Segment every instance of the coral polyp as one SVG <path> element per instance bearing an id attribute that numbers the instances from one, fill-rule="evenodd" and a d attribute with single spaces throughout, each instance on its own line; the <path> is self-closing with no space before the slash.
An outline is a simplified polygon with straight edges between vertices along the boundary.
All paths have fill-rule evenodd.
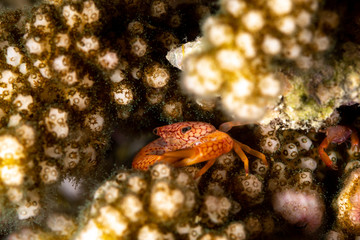
<path id="1" fill-rule="evenodd" d="M 203 31 L 202 48 L 195 53 L 185 59 L 183 83 L 185 88 L 190 92 L 200 96 L 205 96 L 209 97 L 220 96 L 225 110 L 236 119 L 253 122 L 261 119 L 267 110 L 276 106 L 281 95 L 284 83 L 282 78 L 273 69 L 277 66 L 270 63 L 275 60 L 291 60 L 296 62 L 299 68 L 310 68 L 312 60 L 311 51 L 320 52 L 330 49 L 331 43 L 330 37 L 325 34 L 321 28 L 313 23 L 318 11 L 319 1 L 272 1 L 265 5 L 259 2 L 249 2 L 238 0 L 223 0 L 221 4 L 220 12 L 215 16 L 207 18 L 203 25 Z M 302 35 L 308 35 L 309 41 L 301 41 L 307 37 Z M 333 24 L 337 24 L 336 18 Z"/>

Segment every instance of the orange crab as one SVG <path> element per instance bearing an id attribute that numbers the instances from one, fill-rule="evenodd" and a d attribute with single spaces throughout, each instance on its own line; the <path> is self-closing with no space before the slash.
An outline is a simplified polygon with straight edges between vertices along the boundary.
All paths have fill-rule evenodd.
<path id="1" fill-rule="evenodd" d="M 157 162 L 164 162 L 176 167 L 188 166 L 202 162 L 207 161 L 204 167 L 197 173 L 196 178 L 203 174 L 214 164 L 217 157 L 230 151 L 233 149 L 237 153 L 244 164 L 246 175 L 249 171 L 249 163 L 244 151 L 261 159 L 267 165 L 267 161 L 265 155 L 253 149 L 248 146 L 237 141 L 224 132 L 218 130 L 210 124 L 202 122 L 182 122 L 160 127 L 154 129 L 154 133 L 160 137 L 142 148 L 133 160 L 132 167 L 136 169 L 147 170 L 147 168 Z"/>
<path id="2" fill-rule="evenodd" d="M 325 131 L 326 135 L 326 137 L 322 142 L 318 148 L 318 152 L 322 160 L 326 165 L 334 170 L 338 169 L 335 163 L 332 162 L 330 158 L 325 151 L 327 147 L 328 147 L 330 143 L 335 143 L 340 144 L 344 142 L 350 137 L 351 137 L 351 146 L 352 150 L 359 151 L 359 139 L 356 130 L 352 128 L 345 126 L 338 125 L 336 126 L 327 127 Z"/>

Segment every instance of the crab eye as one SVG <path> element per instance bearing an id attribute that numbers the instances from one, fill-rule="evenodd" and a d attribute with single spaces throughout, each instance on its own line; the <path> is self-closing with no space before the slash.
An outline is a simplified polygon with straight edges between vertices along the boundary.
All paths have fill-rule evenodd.
<path id="1" fill-rule="evenodd" d="M 182 128 L 181 131 L 183 134 L 190 130 L 192 128 L 189 126 Z"/>
<path id="2" fill-rule="evenodd" d="M 153 132 L 156 136 L 158 133 L 158 128 L 155 128 L 153 131 Z"/>

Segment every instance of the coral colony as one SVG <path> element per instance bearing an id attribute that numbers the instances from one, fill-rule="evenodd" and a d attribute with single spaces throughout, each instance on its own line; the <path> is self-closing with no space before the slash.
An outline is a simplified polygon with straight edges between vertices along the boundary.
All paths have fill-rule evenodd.
<path id="1" fill-rule="evenodd" d="M 2 238 L 10 240 L 30 239 L 91 240 L 129 239 L 148 240 L 233 240 L 256 239 L 358 239 L 360 235 L 360 82 L 360 4 L 352 1 L 318 0 L 177 0 L 44 0 L 32 1 L 21 0 L 12 2 L 1 2 L 0 25 L 0 232 Z M 193 128 L 192 145 L 174 148 L 190 128 L 184 126 L 174 138 L 166 133 L 146 155 L 164 155 L 168 160 L 146 165 L 146 171 L 130 168 L 137 152 L 156 138 L 150 134 L 153 128 L 188 121 L 208 123 L 225 132 L 233 139 L 249 146 L 243 149 L 249 159 L 248 174 L 237 149 L 203 163 L 183 158 L 198 156 L 202 139 Z M 65 182 L 73 182 L 76 196 L 73 200 L 63 194 Z M 215 136 L 207 148 L 209 154 L 217 148 Z"/>

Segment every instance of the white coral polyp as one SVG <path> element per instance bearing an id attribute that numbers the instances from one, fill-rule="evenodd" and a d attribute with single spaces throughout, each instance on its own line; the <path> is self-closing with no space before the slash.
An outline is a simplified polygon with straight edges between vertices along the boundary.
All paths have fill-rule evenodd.
<path id="1" fill-rule="evenodd" d="M 165 115 L 171 118 L 177 118 L 182 116 L 182 111 L 183 113 L 182 107 L 182 103 L 180 102 L 176 102 L 172 101 L 167 103 L 163 105 L 163 111 Z"/>
<path id="2" fill-rule="evenodd" d="M 54 59 L 53 63 L 53 67 L 56 71 L 61 72 L 65 72 L 69 70 L 69 68 L 70 62 L 68 57 L 64 55 L 61 55 Z"/>
<path id="3" fill-rule="evenodd" d="M 98 39 L 94 36 L 89 36 L 91 37 L 84 37 L 79 41 L 81 42 L 77 42 L 76 46 L 82 51 L 87 54 L 98 50 L 99 48 L 99 43 Z"/>
<path id="4" fill-rule="evenodd" d="M 305 10 L 303 10 L 299 12 L 296 17 L 296 24 L 301 27 L 304 28 L 310 25 L 311 21 L 311 14 Z"/>
<path id="5" fill-rule="evenodd" d="M 35 232 L 36 230 L 28 228 L 22 228 L 22 229 L 16 232 L 11 233 L 7 238 L 7 240 L 16 240 L 31 239 L 38 240 L 42 237 L 38 236 L 41 234 Z"/>
<path id="6" fill-rule="evenodd" d="M 0 79 L 0 99 L 7 100 L 7 101 L 11 99 L 12 95 L 15 90 L 15 89 L 13 86 L 13 85 L 17 79 L 18 75 L 9 70 L 5 70 L 1 72 Z"/>
<path id="7" fill-rule="evenodd" d="M 21 191 L 21 187 L 9 187 L 7 192 L 6 193 L 6 194 L 8 198 L 12 203 L 16 203 L 16 204 L 20 202 L 23 198 L 24 194 L 22 190 Z"/>
<path id="8" fill-rule="evenodd" d="M 246 3 L 241 0 L 223 0 L 222 3 L 225 10 L 233 16 L 235 17 L 239 17 L 242 14 L 246 7 Z"/>
<path id="9" fill-rule="evenodd" d="M 51 78 L 51 73 L 50 69 L 46 63 L 44 61 L 36 60 L 34 64 L 34 66 L 38 68 L 39 70 L 39 71 L 43 77 L 48 79 Z"/>
<path id="10" fill-rule="evenodd" d="M 101 66 L 106 69 L 110 70 L 115 68 L 118 65 L 119 61 L 117 54 L 115 52 L 107 51 L 102 53 L 101 53 L 98 58 L 98 60 Z"/>
<path id="11" fill-rule="evenodd" d="M 300 46 L 298 44 L 294 43 L 288 43 L 290 44 L 286 44 L 286 45 L 283 49 L 283 53 L 286 58 L 291 59 L 295 59 L 300 56 L 302 50 Z"/>
<path id="12" fill-rule="evenodd" d="M 259 119 L 265 114 L 265 110 L 264 106 L 265 102 L 261 104 L 259 103 L 248 103 L 245 101 L 241 101 L 236 97 L 232 94 L 227 94 L 222 100 L 222 102 L 226 110 L 230 113 L 234 115 L 234 117 L 248 121 L 253 121 Z M 259 100 L 263 101 L 263 98 Z"/>
<path id="13" fill-rule="evenodd" d="M 195 66 L 198 76 L 203 79 L 202 87 L 204 87 L 207 93 L 208 92 L 214 92 L 219 89 L 220 86 L 222 82 L 221 72 L 219 71 L 215 62 L 209 57 L 202 57 L 197 61 Z M 197 86 L 192 86 L 195 87 Z"/>
<path id="14" fill-rule="evenodd" d="M 151 6 L 151 16 L 154 17 L 159 18 L 164 15 L 166 14 L 167 10 L 167 6 L 165 2 L 158 0 L 157 0 L 153 2 Z"/>
<path id="15" fill-rule="evenodd" d="M 42 181 L 46 184 L 51 184 L 57 181 L 59 176 L 59 172 L 56 166 L 57 165 L 51 165 L 45 161 L 41 162 L 40 163 L 41 169 L 40 173 L 40 177 Z"/>
<path id="16" fill-rule="evenodd" d="M 229 211 L 231 207 L 231 203 L 229 199 L 225 197 L 218 197 L 210 195 L 209 195 L 205 198 L 204 203 L 205 213 L 206 213 L 212 222 L 216 224 L 223 223 L 224 219 L 228 216 Z"/>
<path id="17" fill-rule="evenodd" d="M 88 146 L 84 149 L 83 147 L 82 150 L 82 155 L 84 156 L 84 160 L 87 164 L 88 167 L 94 166 L 97 162 L 96 161 L 97 152 L 95 150 L 92 146 Z"/>
<path id="18" fill-rule="evenodd" d="M 69 132 L 69 128 L 67 124 L 68 113 L 57 108 L 51 108 L 48 115 L 45 118 L 45 123 L 47 131 L 54 134 L 57 138 L 63 138 L 67 137 Z"/>
<path id="19" fill-rule="evenodd" d="M 146 225 L 141 227 L 138 233 L 137 239 L 140 240 L 157 240 L 164 239 L 164 238 L 161 232 L 153 225 Z"/>
<path id="20" fill-rule="evenodd" d="M 33 99 L 31 95 L 24 95 L 20 94 L 14 99 L 13 103 L 16 107 L 18 111 L 24 111 L 28 113 L 32 112 L 31 111 L 30 107 L 33 103 Z"/>
<path id="21" fill-rule="evenodd" d="M 55 43 L 56 47 L 60 48 L 61 47 L 67 49 L 68 49 L 68 46 L 69 48 L 71 42 L 68 34 L 64 33 L 58 33 L 55 38 Z"/>
<path id="22" fill-rule="evenodd" d="M 36 88 L 40 86 L 44 80 L 40 73 L 34 73 L 30 74 L 28 78 L 28 82 L 29 82 L 32 88 Z"/>
<path id="23" fill-rule="evenodd" d="M 308 29 L 304 29 L 300 31 L 297 37 L 297 38 L 300 43 L 307 44 L 311 42 L 313 37 L 313 33 Z"/>
<path id="24" fill-rule="evenodd" d="M 145 41 L 141 38 L 135 38 L 135 39 L 131 41 L 131 53 L 138 57 L 141 57 L 145 55 L 147 50 L 147 45 Z"/>
<path id="25" fill-rule="evenodd" d="M 64 149 L 65 155 L 65 156 L 63 159 L 64 168 L 67 169 L 69 169 L 73 168 L 78 165 L 78 164 L 80 160 L 80 156 L 79 147 L 75 146 L 73 146 L 70 144 Z"/>
<path id="26" fill-rule="evenodd" d="M 143 204 L 139 198 L 137 196 L 128 194 L 130 195 L 127 195 L 122 199 L 120 207 L 121 207 L 123 213 L 130 221 L 135 222 L 140 220 L 140 217 L 143 212 Z"/>
<path id="27" fill-rule="evenodd" d="M 306 184 L 306 185 L 310 183 L 312 184 L 314 181 L 313 173 L 312 172 L 308 172 L 304 171 L 305 172 L 300 172 L 295 175 L 295 179 L 298 180 L 294 183 L 297 184 L 299 187 L 299 185 Z"/>
<path id="28" fill-rule="evenodd" d="M 36 16 L 35 14 L 35 19 L 34 24 L 33 22 L 34 27 L 38 28 L 45 32 L 50 32 L 50 28 L 48 28 L 48 27 L 50 23 L 47 19 L 50 18 L 45 14 L 37 14 Z"/>
<path id="29" fill-rule="evenodd" d="M 151 87 L 156 88 L 160 88 L 165 86 L 168 82 L 170 78 L 170 74 L 169 74 L 168 70 L 162 67 L 161 68 L 159 64 L 156 64 L 146 71 L 145 76 L 145 80 L 147 84 Z"/>
<path id="30" fill-rule="evenodd" d="M 245 240 L 246 238 L 246 230 L 244 224 L 240 222 L 235 222 L 228 225 L 228 226 L 225 231 L 229 237 L 230 237 L 235 240 Z"/>
<path id="31" fill-rule="evenodd" d="M 298 165 L 299 168 L 305 169 L 309 169 L 314 172 L 317 167 L 317 161 L 310 157 L 301 157 L 300 159 L 300 163 Z"/>
<path id="32" fill-rule="evenodd" d="M 28 73 L 28 68 L 26 63 L 21 63 L 19 67 L 19 72 L 23 74 L 24 75 Z"/>
<path id="33" fill-rule="evenodd" d="M 39 214 L 40 210 L 40 197 L 38 193 L 34 191 L 27 193 L 27 195 L 28 199 L 22 202 L 17 208 L 18 219 L 21 220 L 29 219 L 30 218 L 35 216 Z"/>
<path id="34" fill-rule="evenodd" d="M 91 130 L 96 132 L 101 131 L 104 125 L 104 120 L 103 116 L 99 113 L 94 113 L 96 114 L 91 114 L 86 117 L 85 121 L 85 125 L 91 129 Z"/>
<path id="35" fill-rule="evenodd" d="M 125 74 L 122 70 L 118 69 L 116 69 L 112 74 L 110 77 L 110 80 L 115 83 L 119 83 L 120 82 L 126 78 Z"/>
<path id="36" fill-rule="evenodd" d="M 260 90 L 263 95 L 273 97 L 278 96 L 280 93 L 281 88 L 281 84 L 279 80 L 275 79 L 273 75 L 271 74 L 268 75 L 263 77 L 262 77 L 259 82 Z"/>
<path id="37" fill-rule="evenodd" d="M 215 46 L 219 46 L 232 43 L 234 36 L 232 28 L 228 25 L 224 24 L 219 24 L 217 23 L 207 28 L 207 34 L 208 40 Z"/>
<path id="38" fill-rule="evenodd" d="M 169 166 L 165 164 L 157 164 L 153 166 L 151 170 L 151 175 L 152 179 L 169 179 L 171 175 L 171 170 Z"/>
<path id="39" fill-rule="evenodd" d="M 217 62 L 219 63 L 220 67 L 224 69 L 224 70 L 233 71 L 242 67 L 244 61 L 243 58 L 238 51 L 232 50 L 223 49 L 223 50 L 218 51 L 216 55 Z"/>
<path id="40" fill-rule="evenodd" d="M 150 211 L 164 221 L 164 220 L 175 217 L 183 205 L 185 197 L 182 192 L 178 189 L 171 189 L 169 185 L 165 182 L 157 182 L 153 187 L 151 191 L 150 202 Z"/>
<path id="41" fill-rule="evenodd" d="M 6 162 L 17 162 L 22 158 L 24 157 L 24 146 L 14 137 L 10 135 L 2 135 L 4 136 L 0 136 L 0 158 L 3 163 Z"/>
<path id="42" fill-rule="evenodd" d="M 62 158 L 63 153 L 62 148 L 58 145 L 54 145 L 52 146 L 44 146 L 44 151 L 45 155 L 52 158 L 59 159 L 61 156 Z"/>
<path id="43" fill-rule="evenodd" d="M 35 142 L 35 131 L 33 127 L 27 125 L 23 125 L 19 127 L 16 130 L 17 135 L 19 136 L 21 141 L 25 147 L 32 147 Z"/>
<path id="44" fill-rule="evenodd" d="M 92 23 L 98 21 L 99 19 L 100 14 L 99 13 L 99 9 L 98 9 L 93 1 L 85 1 L 84 3 L 84 7 L 82 13 L 82 18 L 85 23 Z"/>
<path id="45" fill-rule="evenodd" d="M 21 115 L 18 113 L 16 114 L 14 114 L 9 116 L 8 127 L 14 127 L 19 125 L 22 119 Z"/>
<path id="46" fill-rule="evenodd" d="M 74 71 L 70 72 L 68 72 L 63 76 L 62 76 L 61 80 L 65 83 L 71 86 L 72 85 L 73 85 L 79 81 L 78 76 L 77 78 L 77 73 Z"/>
<path id="47" fill-rule="evenodd" d="M 53 231 L 61 235 L 70 235 L 72 232 L 76 227 L 74 220 L 64 214 L 56 213 L 50 214 L 46 221 L 46 225 Z"/>
<path id="48" fill-rule="evenodd" d="M 77 23 L 78 24 L 79 24 L 81 20 L 80 15 L 76 10 L 74 6 L 68 5 L 67 5 L 63 7 L 63 16 L 66 20 L 66 24 L 71 28 L 75 27 Z"/>
<path id="49" fill-rule="evenodd" d="M 90 220 L 83 228 L 76 238 L 74 239 L 77 240 L 100 240 L 103 234 L 101 227 L 97 226 L 97 224 L 92 220 Z"/>
<path id="50" fill-rule="evenodd" d="M 26 44 L 27 50 L 28 48 L 29 53 L 40 55 L 44 50 L 44 47 L 40 41 L 39 43 L 39 39 L 38 39 L 31 38 L 27 40 L 25 46 Z"/>
<path id="51" fill-rule="evenodd" d="M 251 58 L 255 56 L 256 52 L 256 47 L 255 49 L 253 37 L 251 34 L 244 32 L 239 32 L 236 36 L 235 40 L 236 44 L 237 47 L 242 50 L 244 54 L 247 58 Z"/>
<path id="52" fill-rule="evenodd" d="M 287 35 L 293 34 L 296 29 L 296 25 L 295 21 L 292 17 L 288 17 L 288 16 L 280 19 L 277 24 L 277 27 L 279 31 Z"/>
<path id="53" fill-rule="evenodd" d="M 265 153 L 272 154 L 278 151 L 280 147 L 280 142 L 278 138 L 273 136 L 265 136 L 261 141 L 260 147 Z"/>
<path id="54" fill-rule="evenodd" d="M 93 86 L 94 82 L 90 76 L 88 75 L 90 74 L 86 74 L 83 79 L 82 79 L 80 84 L 82 87 L 89 88 Z"/>
<path id="55" fill-rule="evenodd" d="M 279 15 L 283 15 L 291 12 L 292 8 L 292 0 L 269 0 L 268 2 L 267 0 L 268 6 L 272 11 L 274 14 Z"/>
<path id="56" fill-rule="evenodd" d="M 264 22 L 263 17 L 260 11 L 252 10 L 251 10 L 242 17 L 242 22 L 246 28 L 250 31 L 255 32 L 253 31 L 258 31 L 263 27 L 265 23 Z"/>
<path id="57" fill-rule="evenodd" d="M 90 99 L 89 101 L 89 99 L 86 95 L 77 91 L 74 94 L 69 96 L 68 98 L 71 106 L 72 106 L 76 109 L 82 111 L 86 109 L 88 107 Z"/>
<path id="58" fill-rule="evenodd" d="M 0 169 L 2 183 L 8 186 L 20 186 L 23 182 L 24 177 L 24 173 L 23 168 L 17 165 L 6 165 Z"/>
<path id="59" fill-rule="evenodd" d="M 319 51 L 323 51 L 327 50 L 330 46 L 330 40 L 327 36 L 319 34 L 317 34 L 313 40 L 314 45 L 316 50 Z"/>
<path id="60" fill-rule="evenodd" d="M 97 222 L 104 226 L 106 226 L 105 230 L 110 234 L 114 234 L 119 237 L 123 237 L 126 232 L 128 228 L 128 222 L 126 218 L 115 208 L 110 206 L 105 206 L 100 209 L 100 214 L 96 219 Z"/>
<path id="61" fill-rule="evenodd" d="M 123 84 L 119 86 L 113 92 L 113 96 L 116 103 L 122 105 L 126 105 L 132 102 L 133 98 L 133 93 L 131 89 L 127 86 Z"/>
<path id="62" fill-rule="evenodd" d="M 232 83 L 232 88 L 231 86 L 232 91 L 232 95 L 233 93 L 235 97 L 245 97 L 251 95 L 254 88 L 254 83 L 250 80 L 242 76 L 240 76 L 236 81 Z"/>
<path id="63" fill-rule="evenodd" d="M 274 55 L 279 53 L 281 49 L 281 44 L 280 40 L 276 38 L 269 35 L 266 35 L 263 41 L 262 46 L 262 50 L 267 54 L 269 54 Z"/>
<path id="64" fill-rule="evenodd" d="M 201 96 L 201 95 L 205 95 L 209 94 L 209 93 L 208 89 L 203 88 L 203 79 L 196 75 L 193 75 L 187 74 L 183 79 L 184 86 L 189 92 L 194 93 Z M 216 91 L 218 88 L 218 87 L 214 87 Z M 212 87 L 211 89 L 213 89 Z"/>
<path id="65" fill-rule="evenodd" d="M 9 46 L 6 51 L 6 63 L 15 67 L 19 66 L 21 62 L 22 58 L 22 54 L 20 52 L 18 48 L 11 46 Z"/>

